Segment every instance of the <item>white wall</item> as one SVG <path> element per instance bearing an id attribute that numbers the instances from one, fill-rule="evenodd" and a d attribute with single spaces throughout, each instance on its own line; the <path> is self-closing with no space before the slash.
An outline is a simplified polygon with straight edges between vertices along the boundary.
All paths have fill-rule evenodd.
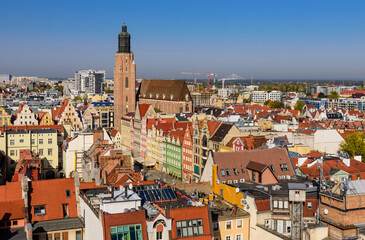
<path id="1" fill-rule="evenodd" d="M 84 201 L 82 198 L 80 200 L 81 214 L 84 219 L 85 223 L 85 238 L 83 239 L 98 239 L 103 240 L 103 230 L 102 223 L 99 219 L 90 208 Z"/>
<path id="2" fill-rule="evenodd" d="M 344 140 L 341 135 L 336 131 L 338 130 L 317 130 L 314 135 L 314 150 L 316 150 L 321 152 L 325 152 L 329 154 L 336 154 L 339 149 L 339 147 L 340 143 Z"/>

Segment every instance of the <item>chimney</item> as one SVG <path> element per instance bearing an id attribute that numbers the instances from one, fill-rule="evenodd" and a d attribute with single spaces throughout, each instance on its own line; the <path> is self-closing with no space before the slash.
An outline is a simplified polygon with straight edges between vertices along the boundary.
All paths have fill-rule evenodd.
<path id="1" fill-rule="evenodd" d="M 128 187 L 126 182 L 125 184 L 125 199 L 127 199 L 128 195 L 128 191 L 127 193 Z"/>
<path id="2" fill-rule="evenodd" d="M 80 184 L 79 175 L 77 171 L 73 171 L 72 174 L 72 176 L 74 179 L 75 190 L 76 200 L 77 211 L 78 217 L 81 217 L 80 199 L 79 194 L 79 190 Z"/>

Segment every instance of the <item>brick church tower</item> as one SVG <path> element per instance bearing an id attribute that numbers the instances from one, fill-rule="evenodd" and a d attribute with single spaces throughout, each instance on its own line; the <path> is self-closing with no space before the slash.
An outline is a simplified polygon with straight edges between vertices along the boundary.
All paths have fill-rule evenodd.
<path id="1" fill-rule="evenodd" d="M 121 120 L 122 116 L 129 112 L 135 112 L 136 96 L 136 66 L 134 60 L 134 56 L 130 49 L 130 35 L 127 31 L 127 26 L 123 24 L 122 28 L 122 32 L 118 36 L 118 51 L 115 56 L 114 79 L 114 127 L 119 130 L 121 130 Z"/>

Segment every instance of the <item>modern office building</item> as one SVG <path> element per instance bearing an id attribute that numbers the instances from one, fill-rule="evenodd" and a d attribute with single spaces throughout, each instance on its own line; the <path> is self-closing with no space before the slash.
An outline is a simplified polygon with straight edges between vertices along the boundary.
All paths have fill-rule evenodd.
<path id="1" fill-rule="evenodd" d="M 105 71 L 103 70 L 81 70 L 75 72 L 75 86 L 76 90 L 80 93 L 81 92 L 95 94 L 99 94 L 103 92 L 103 85 L 105 81 Z"/>

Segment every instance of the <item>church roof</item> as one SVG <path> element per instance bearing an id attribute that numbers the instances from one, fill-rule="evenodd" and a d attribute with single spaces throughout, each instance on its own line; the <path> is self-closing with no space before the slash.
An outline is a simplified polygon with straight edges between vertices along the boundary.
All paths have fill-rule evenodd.
<path id="1" fill-rule="evenodd" d="M 146 99 L 162 100 L 171 101 L 192 101 L 190 93 L 184 80 L 174 80 L 152 79 L 143 79 L 137 93 L 137 98 Z"/>

